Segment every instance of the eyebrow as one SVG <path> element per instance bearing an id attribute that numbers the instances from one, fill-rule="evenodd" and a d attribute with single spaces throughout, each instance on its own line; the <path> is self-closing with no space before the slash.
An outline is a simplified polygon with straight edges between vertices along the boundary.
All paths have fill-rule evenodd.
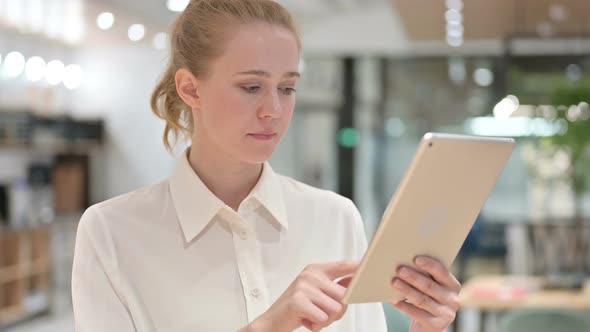
<path id="1" fill-rule="evenodd" d="M 233 76 L 244 75 L 252 75 L 261 76 L 266 78 L 270 78 L 271 74 L 267 72 L 262 70 L 248 70 L 250 71 L 245 71 L 237 73 Z M 299 72 L 287 72 L 282 76 L 290 78 L 295 77 L 299 78 L 301 76 Z"/>

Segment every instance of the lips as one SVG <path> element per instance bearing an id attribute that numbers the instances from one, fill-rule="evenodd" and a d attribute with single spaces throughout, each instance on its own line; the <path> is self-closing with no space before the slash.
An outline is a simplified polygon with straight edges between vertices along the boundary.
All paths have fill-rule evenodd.
<path id="1" fill-rule="evenodd" d="M 274 135 L 277 133 L 270 131 L 266 132 L 254 133 L 250 133 L 250 135 L 263 135 L 267 136 Z"/>
<path id="2" fill-rule="evenodd" d="M 264 132 L 262 133 L 253 133 L 247 134 L 250 136 L 256 139 L 263 140 L 269 140 L 273 139 L 276 135 L 276 133 L 270 132 Z"/>

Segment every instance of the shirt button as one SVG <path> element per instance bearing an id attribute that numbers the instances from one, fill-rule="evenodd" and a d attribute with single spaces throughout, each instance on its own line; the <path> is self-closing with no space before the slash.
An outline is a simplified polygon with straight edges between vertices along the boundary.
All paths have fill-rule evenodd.
<path id="1" fill-rule="evenodd" d="M 251 290 L 251 295 L 256 298 L 258 298 L 261 294 L 261 293 L 260 289 L 256 288 L 255 288 Z"/>
<path id="2" fill-rule="evenodd" d="M 243 239 L 244 239 L 244 240 L 248 238 L 248 234 L 247 231 L 243 230 L 239 232 L 239 236 Z"/>

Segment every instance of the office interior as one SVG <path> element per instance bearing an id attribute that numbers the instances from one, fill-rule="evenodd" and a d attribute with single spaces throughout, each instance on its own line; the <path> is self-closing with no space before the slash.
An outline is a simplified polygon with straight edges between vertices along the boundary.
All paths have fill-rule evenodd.
<path id="1" fill-rule="evenodd" d="M 515 138 L 516 147 L 451 268 L 463 285 L 461 310 L 449 331 L 476 332 L 553 331 L 590 331 L 590 34 L 590 2 L 583 0 L 276 0 L 290 10 L 301 28 L 303 44 L 296 108 L 289 131 L 270 162 L 277 172 L 351 198 L 360 210 L 368 238 L 372 238 L 383 213 L 411 161 L 422 136 L 428 132 Z M 77 223 L 88 206 L 167 178 L 187 144 L 180 142 L 170 154 L 161 142 L 164 123 L 150 112 L 149 97 L 167 61 L 167 31 L 175 17 L 183 10 L 189 0 L 0 0 L 0 331 L 74 331 L 70 283 Z M 408 331 L 409 318 L 384 304 L 390 331 Z"/>

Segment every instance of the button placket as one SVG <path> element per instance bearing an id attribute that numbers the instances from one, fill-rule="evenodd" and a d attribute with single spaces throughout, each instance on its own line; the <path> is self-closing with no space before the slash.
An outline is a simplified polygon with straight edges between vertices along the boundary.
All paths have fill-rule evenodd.
<path id="1" fill-rule="evenodd" d="M 252 289 L 250 293 L 252 297 L 257 298 L 262 294 L 259 288 L 255 288 L 253 289 Z"/>
<path id="2" fill-rule="evenodd" d="M 246 230 L 242 229 L 243 230 L 239 230 L 238 233 L 241 239 L 243 240 L 247 240 L 248 238 L 248 232 Z"/>
<path id="3" fill-rule="evenodd" d="M 250 201 L 244 204 L 240 211 L 231 222 L 231 230 L 233 234 L 233 241 L 237 263 L 238 271 L 242 286 L 244 296 L 246 303 L 246 311 L 250 322 L 265 311 L 268 306 L 267 295 L 265 290 L 264 279 L 262 276 L 262 266 L 260 254 L 256 238 L 255 224 L 256 222 L 255 212 L 253 210 L 255 202 Z"/>

